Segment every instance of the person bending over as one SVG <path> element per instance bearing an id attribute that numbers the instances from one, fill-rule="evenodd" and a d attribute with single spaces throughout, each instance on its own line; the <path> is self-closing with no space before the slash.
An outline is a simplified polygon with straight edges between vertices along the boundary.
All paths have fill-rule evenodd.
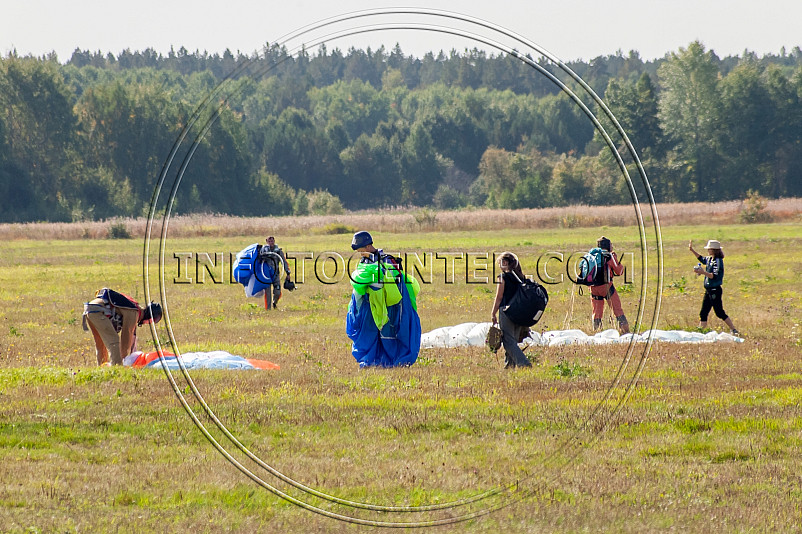
<path id="1" fill-rule="evenodd" d="M 122 365 L 123 358 L 136 350 L 136 328 L 152 321 L 157 324 L 162 316 L 162 309 L 158 303 L 152 302 L 143 309 L 135 300 L 126 295 L 107 288 L 103 288 L 97 292 L 94 299 L 85 303 L 82 324 L 84 331 L 91 330 L 95 343 L 97 361 L 98 365 L 104 365 L 110 361 L 111 365 Z"/>

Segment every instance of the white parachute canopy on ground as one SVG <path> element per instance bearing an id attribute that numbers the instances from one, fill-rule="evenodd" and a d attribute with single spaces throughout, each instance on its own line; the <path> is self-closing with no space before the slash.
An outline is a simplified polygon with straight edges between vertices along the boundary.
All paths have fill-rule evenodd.
<path id="1" fill-rule="evenodd" d="M 726 333 L 719 333 L 712 331 L 705 333 L 676 330 L 651 330 L 638 334 L 627 334 L 621 335 L 614 329 L 605 330 L 594 335 L 589 335 L 578 329 L 549 331 L 542 333 L 532 332 L 530 337 L 523 341 L 524 345 L 555 346 L 577 344 L 610 344 L 636 342 L 645 342 L 650 338 L 655 341 L 683 343 L 743 342 L 742 338 Z M 422 335 L 420 348 L 448 348 L 468 346 L 480 346 L 484 345 L 491 322 L 482 323 L 468 323 L 438 328 Z"/>

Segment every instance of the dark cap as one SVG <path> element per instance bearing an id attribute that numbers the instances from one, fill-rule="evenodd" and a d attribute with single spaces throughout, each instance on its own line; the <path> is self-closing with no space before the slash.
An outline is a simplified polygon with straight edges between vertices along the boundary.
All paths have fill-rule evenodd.
<path id="1" fill-rule="evenodd" d="M 143 310 L 142 319 L 139 324 L 141 327 L 141 325 L 151 321 L 154 323 L 158 323 L 162 317 L 162 309 L 159 303 L 152 302 Z"/>
<path id="2" fill-rule="evenodd" d="M 373 240 L 371 235 L 366 231 L 359 231 L 354 234 L 351 245 L 352 250 L 357 250 L 360 248 L 373 244 Z"/>

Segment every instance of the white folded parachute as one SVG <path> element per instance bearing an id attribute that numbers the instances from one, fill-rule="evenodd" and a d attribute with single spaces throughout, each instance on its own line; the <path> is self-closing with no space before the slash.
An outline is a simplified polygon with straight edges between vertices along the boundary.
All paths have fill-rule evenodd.
<path id="1" fill-rule="evenodd" d="M 675 330 L 651 330 L 638 334 L 627 334 L 621 335 L 613 328 L 591 335 L 577 329 L 548 331 L 542 333 L 532 332 L 530 337 L 523 340 L 523 345 L 556 346 L 578 344 L 626 344 L 632 342 L 645 342 L 650 339 L 663 342 L 685 343 L 744 342 L 742 338 L 726 333 L 718 333 L 714 331 L 704 333 Z M 423 334 L 421 340 L 421 348 L 447 348 L 484 345 L 486 336 L 491 324 L 489 321 L 482 323 L 465 323 L 448 327 L 442 327 Z"/>

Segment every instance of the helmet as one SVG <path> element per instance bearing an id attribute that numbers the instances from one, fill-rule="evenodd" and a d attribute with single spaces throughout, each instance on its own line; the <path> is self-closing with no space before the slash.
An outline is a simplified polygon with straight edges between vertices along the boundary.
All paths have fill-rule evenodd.
<path id="1" fill-rule="evenodd" d="M 151 302 L 144 310 L 144 311 L 140 325 L 152 321 L 153 323 L 157 323 L 161 320 L 162 316 L 162 309 L 159 303 Z"/>
<path id="2" fill-rule="evenodd" d="M 284 289 L 291 291 L 295 290 L 296 286 L 295 285 L 291 280 L 287 279 L 286 278 L 283 284 Z"/>
<path id="3" fill-rule="evenodd" d="M 354 234 L 353 239 L 351 245 L 352 250 L 357 250 L 360 248 L 373 244 L 373 240 L 371 235 L 366 231 L 359 231 Z"/>

